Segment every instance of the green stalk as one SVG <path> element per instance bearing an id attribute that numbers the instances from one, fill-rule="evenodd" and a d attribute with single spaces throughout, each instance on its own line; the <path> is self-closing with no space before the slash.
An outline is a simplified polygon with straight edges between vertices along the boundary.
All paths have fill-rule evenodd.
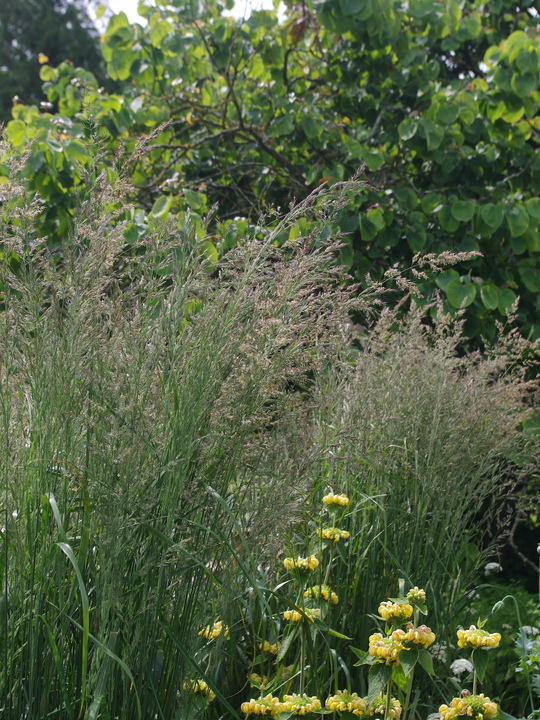
<path id="1" fill-rule="evenodd" d="M 415 668 L 413 667 L 410 674 L 405 701 L 403 705 L 401 720 L 406 720 L 408 710 L 410 702 L 411 692 L 412 692 L 413 680 Z"/>
<path id="2" fill-rule="evenodd" d="M 384 720 L 389 720 L 390 716 L 391 704 L 391 696 L 392 684 L 392 680 L 390 679 L 388 683 L 386 695 L 386 700 L 385 709 Z"/>
<path id="3" fill-rule="evenodd" d="M 305 683 L 305 636 L 306 628 L 302 627 L 301 632 L 301 637 L 300 660 L 300 695 L 304 695 Z"/>
<path id="4" fill-rule="evenodd" d="M 330 548 L 330 554 L 329 561 L 327 566 L 325 575 L 323 583 L 324 585 L 328 585 L 328 583 L 332 566 L 334 550 L 334 547 L 335 543 L 331 541 Z"/>

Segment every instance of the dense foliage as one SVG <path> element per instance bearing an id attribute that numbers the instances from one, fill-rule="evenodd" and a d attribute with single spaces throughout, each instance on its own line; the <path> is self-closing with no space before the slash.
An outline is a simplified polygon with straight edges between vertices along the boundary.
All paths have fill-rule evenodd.
<path id="1" fill-rule="evenodd" d="M 339 0 L 288 5 L 285 19 L 278 23 L 275 11 L 259 11 L 243 22 L 224 15 L 219 3 L 191 4 L 161 0 L 153 7 L 139 6 L 148 24 L 130 24 L 123 12 L 112 17 L 101 43 L 110 77 L 123 85 L 122 93 L 106 94 L 91 75 L 68 64 L 45 65 L 40 73 L 55 113 L 39 113 L 38 108 L 17 106 L 6 133 L 14 146 L 24 153 L 34 141 L 26 165 L 32 188 L 45 202 L 39 234 L 51 243 L 64 236 L 91 151 L 84 141 L 97 135 L 108 172 L 143 138 L 147 143 L 130 169 L 142 211 L 133 217 L 125 241 L 135 243 L 146 231 L 147 214 L 181 216 L 186 207 L 202 215 L 217 202 L 219 218 L 225 222 L 216 256 L 233 245 L 247 226 L 234 218 L 258 220 L 260 212 L 276 206 L 286 209 L 292 198 L 303 198 L 320 183 L 348 179 L 362 166 L 369 184 L 364 193 L 349 204 L 325 233 L 348 232 L 340 260 L 362 284 L 367 272 L 377 279 L 394 263 L 406 269 L 417 252 L 478 251 L 482 254 L 440 275 L 418 280 L 418 304 L 426 303 L 438 287 L 443 293 L 447 312 L 467 307 L 466 333 L 478 343 L 481 337 L 494 338 L 497 324 L 516 306 L 522 332 L 537 338 L 540 282 L 539 108 L 540 47 L 538 15 L 531 0 L 451 1 Z M 310 224 L 301 220 L 292 234 L 303 234 Z"/>
<path id="2" fill-rule="evenodd" d="M 378 287 L 354 296 L 335 264 L 335 247 L 321 247 L 321 235 L 355 187 L 324 189 L 261 238 L 253 234 L 217 261 L 206 259 L 197 221 L 152 218 L 138 254 L 125 254 L 124 225 L 117 220 L 126 208 L 126 188 L 111 183 L 89 163 L 84 178 L 87 193 L 74 208 L 68 234 L 60 245 L 49 247 L 32 242 L 42 219 L 40 198 L 29 199 L 24 159 L 9 160 L 9 183 L 3 188 L 6 210 L 0 226 L 0 278 L 4 311 L 0 313 L 0 516 L 0 716 L 6 720 L 59 718 L 196 720 L 202 714 L 189 689 L 202 678 L 217 696 L 208 717 L 237 717 L 252 694 L 247 675 L 259 668 L 257 644 L 286 634 L 279 663 L 289 670 L 285 692 L 296 689 L 298 645 L 282 615 L 299 602 L 284 573 L 283 555 L 318 555 L 321 565 L 312 585 L 331 583 L 341 598 L 325 626 L 318 626 L 305 688 L 311 695 L 349 686 L 364 694 L 367 676 L 350 647 L 366 648 L 379 601 L 398 592 L 398 579 L 423 586 L 429 597 L 429 622 L 449 651 L 436 659 L 437 681 L 425 677 L 417 717 L 424 717 L 452 696 L 449 665 L 454 658 L 456 616 L 470 601 L 467 592 L 493 546 L 492 527 L 504 528 L 510 507 L 506 501 L 518 477 L 531 473 L 535 437 L 517 429 L 533 386 L 524 382 L 519 359 L 528 344 L 517 335 L 498 346 L 492 357 L 456 356 L 460 326 L 440 319 L 429 329 L 418 312 L 401 319 L 385 311 L 362 347 L 348 317 L 351 309 L 366 315 L 376 307 Z M 320 498 L 330 490 L 348 493 L 351 505 L 333 521 L 345 533 L 335 549 L 314 532 L 322 523 Z M 319 231 L 276 248 L 274 239 L 294 226 L 301 214 L 308 214 Z M 208 643 L 203 628 L 219 623 L 230 631 Z M 498 700 L 500 687 L 482 686 Z"/>
<path id="3" fill-rule="evenodd" d="M 81 0 L 3 0 L 0 6 L 0 121 L 6 122 L 10 120 L 12 103 L 35 104 L 46 101 L 39 75 L 38 58 L 47 59 L 54 66 L 66 60 L 92 71 L 102 82 L 104 78 L 104 64 L 99 48 L 98 34 Z"/>

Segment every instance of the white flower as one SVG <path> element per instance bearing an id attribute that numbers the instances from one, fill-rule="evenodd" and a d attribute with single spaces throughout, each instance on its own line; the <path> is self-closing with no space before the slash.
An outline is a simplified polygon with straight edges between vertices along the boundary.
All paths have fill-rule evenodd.
<path id="1" fill-rule="evenodd" d="M 473 666 L 471 662 L 462 658 L 458 658 L 451 664 L 450 668 L 452 672 L 455 676 L 459 676 L 464 673 L 469 673 L 473 671 Z"/>
<path id="2" fill-rule="evenodd" d="M 533 626 L 524 626 L 520 629 L 523 631 L 528 635 L 536 636 L 540 634 L 540 630 L 537 628 Z"/>
<path id="3" fill-rule="evenodd" d="M 440 720 L 441 716 L 442 715 L 438 712 L 434 712 L 434 713 L 429 714 L 426 719 L 427 720 Z"/>
<path id="4" fill-rule="evenodd" d="M 430 647 L 429 651 L 434 659 L 438 660 L 443 663 L 446 663 L 447 658 L 446 651 L 446 645 L 442 643 L 440 644 L 435 644 Z"/>
<path id="5" fill-rule="evenodd" d="M 493 573 L 502 571 L 502 565 L 496 562 L 490 562 L 485 565 L 484 570 L 486 575 Z"/>

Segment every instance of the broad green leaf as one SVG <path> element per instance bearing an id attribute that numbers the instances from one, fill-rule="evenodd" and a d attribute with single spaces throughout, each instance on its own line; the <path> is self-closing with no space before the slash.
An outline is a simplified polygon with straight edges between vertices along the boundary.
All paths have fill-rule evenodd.
<path id="1" fill-rule="evenodd" d="M 424 129 L 428 151 L 436 150 L 440 145 L 444 136 L 444 131 L 442 127 L 436 124 L 427 118 L 421 118 L 421 123 Z"/>
<path id="2" fill-rule="evenodd" d="M 290 647 L 293 640 L 297 633 L 293 631 L 291 632 L 283 638 L 281 645 L 278 652 L 276 656 L 276 662 L 280 662 L 284 657 Z"/>
<path id="3" fill-rule="evenodd" d="M 483 305 L 489 310 L 493 310 L 497 309 L 499 302 L 500 296 L 499 289 L 495 285 L 491 284 L 486 284 L 481 286 L 480 290 L 480 294 Z"/>
<path id="4" fill-rule="evenodd" d="M 540 270 L 536 265 L 535 260 L 522 260 L 518 266 L 519 275 L 523 283 L 528 290 L 534 293 L 540 292 Z"/>
<path id="5" fill-rule="evenodd" d="M 511 312 L 513 307 L 516 302 L 517 298 L 516 294 L 509 288 L 504 288 L 500 290 L 499 297 L 498 309 L 501 314 L 506 315 Z"/>
<path id="6" fill-rule="evenodd" d="M 364 242 L 369 242 L 379 233 L 379 229 L 375 223 L 371 221 L 367 214 L 361 213 L 359 217 L 360 223 L 360 227 L 361 237 Z"/>
<path id="7" fill-rule="evenodd" d="M 409 680 L 406 675 L 402 666 L 398 665 L 392 667 L 392 682 L 396 684 L 401 691 L 406 692 L 409 684 Z"/>
<path id="8" fill-rule="evenodd" d="M 56 75 L 56 70 L 49 65 L 44 65 L 40 68 L 39 75 L 40 79 L 44 82 L 52 81 Z"/>
<path id="9" fill-rule="evenodd" d="M 275 137 L 285 136 L 293 132 L 294 128 L 294 119 L 293 114 L 290 112 L 280 116 L 277 120 L 274 121 L 269 129 L 269 134 Z"/>
<path id="10" fill-rule="evenodd" d="M 418 656 L 419 663 L 426 672 L 431 675 L 435 675 L 433 664 L 433 660 L 431 655 L 429 651 L 425 649 L 419 649 L 419 658 Z"/>
<path id="11" fill-rule="evenodd" d="M 205 199 L 202 195 L 192 191 L 188 189 L 183 189 L 183 195 L 186 202 L 192 210 L 197 211 L 201 209 L 205 204 Z"/>
<path id="12" fill-rule="evenodd" d="M 531 73 L 527 73 L 525 74 L 513 74 L 511 81 L 511 87 L 513 91 L 517 96 L 522 98 L 528 95 L 532 92 L 537 89 L 538 83 L 537 76 Z"/>
<path id="13" fill-rule="evenodd" d="M 370 667 L 368 677 L 368 688 L 367 703 L 369 707 L 377 697 L 377 696 L 383 692 L 389 681 L 392 673 L 391 668 L 384 663 L 378 662 L 377 664 Z"/>
<path id="14" fill-rule="evenodd" d="M 460 222 L 452 215 L 451 206 L 445 205 L 439 210 L 438 214 L 438 218 L 442 228 L 448 232 L 452 233 L 456 231 L 460 225 Z"/>
<path id="15" fill-rule="evenodd" d="M 479 208 L 479 212 L 482 219 L 487 225 L 495 230 L 499 228 L 504 219 L 504 210 L 502 206 L 491 203 L 487 203 Z"/>
<path id="16" fill-rule="evenodd" d="M 437 192 L 431 192 L 426 194 L 423 198 L 421 202 L 421 206 L 424 213 L 429 214 L 433 212 L 439 211 L 444 204 L 446 198 L 441 193 Z"/>
<path id="17" fill-rule="evenodd" d="M 311 140 L 317 138 L 321 132 L 321 125 L 314 120 L 311 115 L 305 115 L 302 120 L 302 128 L 306 134 L 307 138 Z"/>
<path id="18" fill-rule="evenodd" d="M 5 131 L 8 138 L 13 145 L 17 146 L 22 145 L 25 141 L 26 128 L 26 124 L 19 120 L 13 120 L 8 123 Z"/>
<path id="19" fill-rule="evenodd" d="M 452 268 L 451 268 L 439 273 L 436 277 L 436 283 L 439 288 L 445 292 L 448 285 L 452 280 L 459 280 L 459 273 Z"/>
<path id="20" fill-rule="evenodd" d="M 518 52 L 514 62 L 521 73 L 526 74 L 537 74 L 539 67 L 539 60 L 538 53 L 533 49 L 529 50 L 525 48 L 521 48 Z"/>
<path id="21" fill-rule="evenodd" d="M 479 681 L 483 682 L 485 675 L 486 670 L 489 659 L 489 651 L 482 648 L 477 648 L 472 651 L 471 657 L 471 661 L 475 669 Z"/>
<path id="22" fill-rule="evenodd" d="M 529 218 L 524 206 L 518 205 L 506 207 L 506 221 L 512 237 L 518 237 L 526 231 L 529 225 Z"/>
<path id="23" fill-rule="evenodd" d="M 476 296 L 476 287 L 471 283 L 463 283 L 459 280 L 451 280 L 446 287 L 446 293 L 448 300 L 453 307 L 457 309 L 471 305 Z"/>
<path id="24" fill-rule="evenodd" d="M 437 119 L 442 123 L 446 125 L 453 124 L 458 119 L 460 112 L 460 107 L 456 104 L 450 104 L 440 106 L 437 111 Z"/>
<path id="25" fill-rule="evenodd" d="M 398 656 L 405 675 L 409 675 L 414 668 L 418 660 L 418 649 L 412 648 L 410 649 L 405 649 L 400 651 Z"/>
<path id="26" fill-rule="evenodd" d="M 456 200 L 452 205 L 451 210 L 452 216 L 457 220 L 463 222 L 467 222 L 472 219 L 474 215 L 475 205 L 472 201 Z"/>
<path id="27" fill-rule="evenodd" d="M 162 217 L 167 215 L 171 206 L 172 202 L 171 198 L 169 196 L 161 195 L 154 203 L 150 214 L 155 218 Z"/>
<path id="28" fill-rule="evenodd" d="M 212 264 L 215 264 L 219 259 L 219 254 L 215 245 L 210 241 L 204 241 L 201 246 L 204 257 Z"/>
<path id="29" fill-rule="evenodd" d="M 376 227 L 378 231 L 383 230 L 385 226 L 385 222 L 383 212 L 381 208 L 370 208 L 366 214 L 369 219 Z"/>
<path id="30" fill-rule="evenodd" d="M 540 220 L 540 197 L 534 197 L 527 200 L 525 204 L 528 215 L 536 220 Z"/>
<path id="31" fill-rule="evenodd" d="M 398 124 L 398 132 L 399 136 L 402 140 L 406 141 L 412 138 L 416 133 L 418 129 L 418 122 L 411 118 L 407 118 Z"/>
<path id="32" fill-rule="evenodd" d="M 359 153 L 361 158 L 366 164 L 368 168 L 371 172 L 375 172 L 383 166 L 385 161 L 385 157 L 383 153 L 377 150 L 372 149 L 363 145 Z"/>

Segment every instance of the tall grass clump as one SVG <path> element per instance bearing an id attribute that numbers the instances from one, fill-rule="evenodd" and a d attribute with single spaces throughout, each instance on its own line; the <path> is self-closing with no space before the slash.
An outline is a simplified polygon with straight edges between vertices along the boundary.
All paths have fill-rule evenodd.
<path id="1" fill-rule="evenodd" d="M 20 169 L 13 167 L 9 182 L 2 186 L 0 354 L 1 530 L 0 715 L 7 720 L 58 718 L 167 720 L 200 716 L 213 696 L 210 714 L 237 718 L 248 693 L 249 649 L 281 632 L 287 581 L 277 556 L 324 555 L 325 576 L 312 578 L 314 588 L 332 577 L 341 598 L 332 615 L 334 632 L 311 646 L 317 649 L 302 677 L 302 693 L 346 679 L 366 685 L 362 668 L 354 668 L 347 637 L 362 647 L 373 628 L 373 610 L 383 598 L 398 594 L 397 579 L 425 587 L 442 638 L 481 561 L 490 551 L 505 520 L 504 506 L 527 451 L 517 428 L 530 385 L 508 372 L 514 356 L 499 348 L 492 359 L 458 355 L 460 328 L 440 319 L 430 330 L 416 314 L 401 320 L 385 311 L 367 337 L 355 338 L 350 312 L 368 316 L 380 302 L 380 285 L 356 298 L 336 263 L 336 243 L 323 242 L 325 217 L 338 209 L 356 187 L 355 182 L 316 193 L 278 224 L 239 244 L 215 263 L 206 258 L 200 220 L 161 221 L 149 218 L 149 234 L 129 248 L 124 237 L 127 188 L 87 169 L 85 194 L 61 243 L 36 237 L 33 217 L 44 209 L 28 192 Z M 321 496 L 345 491 L 352 500 L 339 519 L 347 540 L 332 549 L 319 533 Z M 296 218 L 307 213 L 319 222 L 310 236 L 279 244 Z"/>
<path id="2" fill-rule="evenodd" d="M 0 339 L 1 485 L 1 542 L 2 614 L 0 634 L 0 715 L 7 720 L 26 718 L 174 718 L 186 713 L 185 682 L 191 676 L 220 678 L 227 668 L 218 657 L 200 667 L 196 649 L 205 642 L 197 632 L 216 616 L 227 622 L 237 574 L 257 565 L 257 549 L 271 544 L 269 528 L 288 525 L 305 493 L 301 465 L 291 442 L 288 456 L 275 450 L 275 428 L 304 426 L 306 413 L 301 395 L 321 365 L 339 353 L 352 301 L 333 260 L 333 249 L 312 249 L 317 236 L 277 249 L 271 235 L 245 242 L 214 268 L 204 256 L 204 244 L 188 217 L 180 225 L 156 223 L 134 252 L 127 253 L 121 220 L 126 190 L 88 172 L 86 193 L 61 244 L 51 245 L 35 236 L 31 218 L 42 209 L 38 199 L 30 200 L 16 168 L 3 189 Z M 257 500 L 235 505 L 233 493 L 250 487 Z M 236 712 L 215 686 L 222 708 Z M 226 657 L 227 640 L 218 649 Z"/>

